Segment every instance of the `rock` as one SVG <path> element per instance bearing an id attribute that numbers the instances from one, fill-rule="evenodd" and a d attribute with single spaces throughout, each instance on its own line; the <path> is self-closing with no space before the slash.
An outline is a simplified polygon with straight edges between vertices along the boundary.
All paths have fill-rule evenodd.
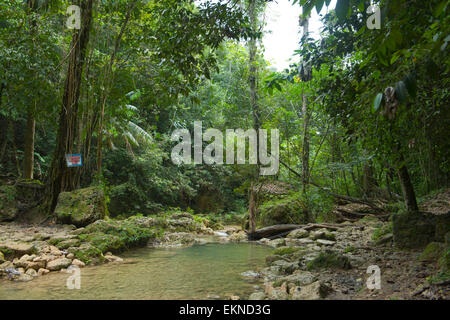
<path id="1" fill-rule="evenodd" d="M 437 242 L 432 242 L 427 245 L 427 246 L 420 256 L 419 255 L 419 260 L 422 261 L 430 262 L 437 261 L 441 255 L 445 248 L 445 244 Z"/>
<path id="2" fill-rule="evenodd" d="M 256 272 L 252 271 L 247 271 L 242 273 L 241 272 L 241 276 L 248 278 L 259 278 L 260 276 L 260 274 Z"/>
<path id="3" fill-rule="evenodd" d="M 286 282 L 295 284 L 297 286 L 303 286 L 308 285 L 316 281 L 317 277 L 313 274 L 311 272 L 301 271 L 282 278 L 281 277 L 280 281 L 284 281 Z"/>
<path id="4" fill-rule="evenodd" d="M 288 298 L 288 294 L 284 291 L 280 289 L 272 289 L 269 294 L 268 297 L 270 300 L 287 300 Z"/>
<path id="5" fill-rule="evenodd" d="M 302 214 L 305 208 L 304 203 L 297 195 L 294 195 L 272 200 L 264 203 L 258 208 L 260 212 L 257 217 L 257 224 L 263 227 L 267 226 L 271 226 L 281 224 L 304 224 L 308 222 L 306 215 Z"/>
<path id="6" fill-rule="evenodd" d="M 337 242 L 328 240 L 320 239 L 319 239 L 315 241 L 317 242 L 317 243 L 321 245 L 327 246 L 331 246 L 337 244 L 335 243 Z"/>
<path id="7" fill-rule="evenodd" d="M 317 281 L 311 284 L 301 287 L 296 287 L 293 291 L 291 295 L 291 300 L 319 300 L 324 298 L 332 291 L 331 287 L 327 284 L 321 281 Z"/>
<path id="8" fill-rule="evenodd" d="M 274 266 L 278 266 L 279 267 L 279 271 L 284 274 L 291 274 L 296 270 L 299 268 L 298 262 L 288 262 L 284 260 L 278 260 L 273 263 Z"/>
<path id="9" fill-rule="evenodd" d="M 50 254 L 54 256 L 61 256 L 62 254 L 62 253 L 58 248 L 54 246 L 50 246 Z"/>
<path id="10" fill-rule="evenodd" d="M 281 260 L 283 260 L 283 257 L 279 255 L 269 255 L 271 256 L 266 256 L 265 261 L 266 259 L 266 264 L 270 266 L 271 265 L 276 261 Z"/>
<path id="11" fill-rule="evenodd" d="M 70 253 L 66 255 L 66 258 L 73 260 L 74 258 L 74 254 L 72 253 Z"/>
<path id="12" fill-rule="evenodd" d="M 105 258 L 108 262 L 123 262 L 123 259 L 119 257 L 111 255 L 108 255 L 104 256 Z"/>
<path id="13" fill-rule="evenodd" d="M 287 238 L 291 238 L 295 239 L 306 238 L 309 236 L 309 232 L 307 230 L 301 229 L 296 229 L 287 235 Z"/>
<path id="14" fill-rule="evenodd" d="M 393 235 L 394 234 L 390 233 L 385 235 L 384 236 L 377 240 L 376 245 L 381 245 L 391 242 L 393 239 Z"/>
<path id="15" fill-rule="evenodd" d="M 436 224 L 434 215 L 417 212 L 401 212 L 393 215 L 393 237 L 395 246 L 399 248 L 408 248 L 408 249 L 425 247 L 429 243 L 435 240 L 435 234 Z"/>
<path id="16" fill-rule="evenodd" d="M 0 264 L 4 262 L 5 262 L 4 254 L 0 251 Z"/>
<path id="17" fill-rule="evenodd" d="M 49 273 L 50 271 L 47 269 L 42 268 L 38 270 L 37 274 L 38 276 L 42 276 Z"/>
<path id="18" fill-rule="evenodd" d="M 230 300 L 236 301 L 241 299 L 240 298 L 239 296 L 238 296 L 232 295 L 231 297 L 230 295 Z"/>
<path id="19" fill-rule="evenodd" d="M 70 247 L 76 247 L 80 245 L 81 243 L 82 242 L 78 239 L 68 239 L 60 242 L 56 245 L 58 249 L 66 249 Z"/>
<path id="20" fill-rule="evenodd" d="M 253 301 L 260 300 L 264 300 L 266 297 L 265 293 L 261 292 L 255 292 L 250 295 L 248 300 L 255 300 Z"/>
<path id="21" fill-rule="evenodd" d="M 321 229 L 319 230 L 313 231 L 311 232 L 309 237 L 314 240 L 323 239 L 323 240 L 336 241 L 336 236 L 332 233 L 327 231 L 329 230 L 325 229 Z"/>
<path id="22" fill-rule="evenodd" d="M 306 270 L 329 269 L 340 269 L 347 270 L 352 268 L 349 258 L 339 253 L 331 251 L 325 251 L 320 253 L 317 257 L 310 261 L 306 265 Z"/>
<path id="23" fill-rule="evenodd" d="M 23 282 L 28 282 L 33 280 L 33 276 L 29 275 L 30 274 L 21 273 L 20 275 L 12 277 L 14 281 Z"/>
<path id="24" fill-rule="evenodd" d="M 281 238 L 279 239 L 270 240 L 267 244 L 272 247 L 277 248 L 285 245 L 285 239 Z"/>
<path id="25" fill-rule="evenodd" d="M 90 188 L 81 189 L 71 192 L 66 192 L 60 193 L 55 211 L 59 223 L 66 224 L 72 224 L 78 227 L 84 227 L 92 223 L 105 217 L 106 207 L 105 196 L 103 190 L 98 187 L 88 187 Z"/>
<path id="26" fill-rule="evenodd" d="M 10 242 L 6 242 L 8 243 L 4 243 L 0 244 L 0 250 L 4 252 L 6 257 L 5 258 L 11 259 L 15 257 L 20 257 L 24 255 L 25 254 L 31 254 L 35 251 L 35 247 L 31 244 L 26 243 Z"/>
<path id="27" fill-rule="evenodd" d="M 30 269 L 39 270 L 41 268 L 45 268 L 46 266 L 46 262 L 44 261 L 40 261 L 34 262 L 28 262 L 26 268 Z"/>
<path id="28" fill-rule="evenodd" d="M 14 264 L 10 261 L 6 261 L 1 264 L 0 265 L 0 269 L 3 270 L 14 268 Z"/>
<path id="29" fill-rule="evenodd" d="M 38 276 L 36 270 L 32 269 L 28 269 L 25 274 L 29 275 L 33 277 L 37 277 Z"/>
<path id="30" fill-rule="evenodd" d="M 242 241 L 246 241 L 248 239 L 247 235 L 244 231 L 240 231 L 236 233 L 234 233 L 230 236 L 227 238 L 231 241 L 239 242 Z"/>
<path id="31" fill-rule="evenodd" d="M 194 240 L 194 244 L 201 245 L 207 244 L 209 242 L 205 239 L 201 238 L 195 238 Z"/>
<path id="32" fill-rule="evenodd" d="M 286 241 L 286 245 L 291 246 L 305 246 L 305 245 L 314 243 L 314 241 L 310 239 L 306 238 L 296 239 L 288 238 L 284 241 Z"/>
<path id="33" fill-rule="evenodd" d="M 73 262 L 69 259 L 65 258 L 58 258 L 58 259 L 51 261 L 47 263 L 47 269 L 51 271 L 56 271 L 69 267 L 72 263 Z"/>
<path id="34" fill-rule="evenodd" d="M 76 266 L 80 268 L 81 268 L 85 267 L 85 263 L 77 259 L 75 259 L 72 261 L 72 265 Z"/>

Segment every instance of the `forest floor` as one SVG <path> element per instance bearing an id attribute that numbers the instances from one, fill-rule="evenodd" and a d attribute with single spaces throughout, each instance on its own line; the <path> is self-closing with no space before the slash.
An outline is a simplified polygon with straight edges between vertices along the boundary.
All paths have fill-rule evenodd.
<path id="1" fill-rule="evenodd" d="M 330 229 L 325 228 L 309 230 L 299 229 L 294 231 L 285 238 L 270 240 L 261 238 L 260 242 L 276 248 L 272 256 L 266 257 L 267 267 L 257 273 L 257 277 L 264 280 L 265 286 L 257 290 L 250 298 L 255 299 L 286 299 L 301 300 L 305 299 L 362 300 L 450 299 L 450 283 L 446 281 L 429 281 L 440 272 L 437 261 L 425 261 L 421 256 L 424 250 L 399 250 L 393 245 L 392 228 L 389 222 L 383 222 L 368 216 L 354 223 L 347 222 Z M 450 205 L 450 189 L 422 201 L 421 209 L 436 214 L 448 212 Z M 368 289 L 367 280 L 373 274 L 368 272 L 369 266 L 377 266 L 380 271 L 380 288 Z"/>

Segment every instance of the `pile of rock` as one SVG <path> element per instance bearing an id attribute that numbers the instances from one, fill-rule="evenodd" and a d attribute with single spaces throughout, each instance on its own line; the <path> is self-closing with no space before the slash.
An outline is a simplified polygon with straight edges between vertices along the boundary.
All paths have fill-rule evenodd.
<path id="1" fill-rule="evenodd" d="M 4 260 L 0 265 L 0 276 L 3 276 L 11 280 L 20 281 L 29 281 L 36 277 L 45 275 L 53 271 L 59 271 L 67 268 L 71 266 L 76 266 L 80 268 L 86 266 L 83 262 L 75 258 L 73 254 L 66 251 L 60 251 L 57 247 L 49 245 L 43 247 L 38 250 L 33 245 L 27 244 L 12 244 L 1 245 L 3 250 L 9 252 L 11 257 L 12 257 L 20 253 L 24 253 L 22 256 L 13 258 L 12 261 L 4 259 L 4 254 L 2 260 Z"/>

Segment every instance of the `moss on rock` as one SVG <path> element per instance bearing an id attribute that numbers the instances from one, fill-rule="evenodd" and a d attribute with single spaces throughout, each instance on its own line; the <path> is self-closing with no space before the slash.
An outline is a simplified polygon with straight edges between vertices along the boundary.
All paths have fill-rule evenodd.
<path id="1" fill-rule="evenodd" d="M 425 249 L 419 257 L 420 262 L 421 261 L 430 261 L 428 262 L 436 261 L 438 260 L 444 250 L 444 244 L 437 242 L 430 242 Z"/>
<path id="2" fill-rule="evenodd" d="M 321 253 L 315 258 L 306 264 L 306 269 L 309 270 L 332 269 L 345 269 L 343 270 L 351 269 L 351 265 L 349 260 L 347 257 L 340 254 L 336 252 L 330 251 L 326 251 Z"/>
<path id="3" fill-rule="evenodd" d="M 268 226 L 278 224 L 291 224 L 289 223 L 303 224 L 308 222 L 305 215 L 303 213 L 305 209 L 305 206 L 303 202 L 296 193 L 281 198 L 268 201 L 262 204 L 259 208 L 258 221 L 257 220 L 258 225 L 264 226 Z"/>
<path id="4" fill-rule="evenodd" d="M 300 250 L 300 248 L 292 247 L 280 247 L 276 249 L 275 249 L 273 253 L 273 255 L 278 255 L 280 256 L 292 254 Z"/>
<path id="5" fill-rule="evenodd" d="M 429 243 L 435 240 L 435 227 L 436 229 L 435 221 L 432 216 L 418 212 L 399 212 L 393 216 L 393 231 L 394 243 L 396 247 L 409 249 L 414 248 L 423 248 Z"/>
<path id="6" fill-rule="evenodd" d="M 83 227 L 105 217 L 106 209 L 106 203 L 105 196 L 102 189 L 98 187 L 91 187 L 89 188 L 81 189 L 71 192 L 64 192 L 59 195 L 58 202 L 55 212 L 59 223 L 68 224 L 72 224 L 78 227 Z"/>

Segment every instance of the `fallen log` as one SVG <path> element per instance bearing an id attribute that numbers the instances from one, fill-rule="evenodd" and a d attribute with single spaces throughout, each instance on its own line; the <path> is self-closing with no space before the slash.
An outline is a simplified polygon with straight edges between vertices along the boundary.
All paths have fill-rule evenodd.
<path id="1" fill-rule="evenodd" d="M 306 225 L 290 224 L 275 225 L 259 229 L 252 233 L 247 231 L 248 240 L 259 240 L 263 238 L 273 239 L 286 236 L 288 234 L 292 231 L 298 229 L 310 230 L 320 228 L 324 228 L 329 229 L 335 231 L 341 228 L 348 226 L 353 226 L 348 224 L 341 225 L 323 224 L 315 224 L 311 223 Z"/>
<path id="2" fill-rule="evenodd" d="M 259 229 L 254 232 L 248 233 L 248 239 L 251 240 L 258 240 L 263 238 L 267 238 L 274 237 L 280 234 L 292 231 L 296 229 L 298 229 L 302 227 L 302 225 L 290 224 L 284 224 L 282 225 L 277 225 L 266 227 Z"/>

